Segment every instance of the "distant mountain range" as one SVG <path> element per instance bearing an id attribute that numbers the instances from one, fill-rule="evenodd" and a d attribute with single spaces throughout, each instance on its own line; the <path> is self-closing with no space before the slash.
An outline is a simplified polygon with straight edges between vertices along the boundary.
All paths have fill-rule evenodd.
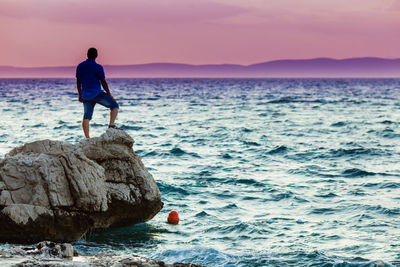
<path id="1" fill-rule="evenodd" d="M 290 77 L 297 78 L 303 77 L 330 78 L 341 77 L 345 78 L 350 77 L 370 78 L 377 77 L 400 78 L 400 59 L 390 59 L 366 57 L 366 58 L 333 59 L 329 58 L 320 58 L 300 60 L 277 60 L 245 66 L 245 65 L 226 64 L 216 65 L 196 65 L 172 63 L 154 63 L 135 65 L 104 65 L 106 76 L 110 78 L 148 78 L 152 77 L 157 78 L 198 78 L 202 77 L 219 78 L 275 78 Z M 59 67 L 36 67 L 30 68 L 22 67 L 0 66 L 0 78 L 75 78 L 75 66 Z"/>

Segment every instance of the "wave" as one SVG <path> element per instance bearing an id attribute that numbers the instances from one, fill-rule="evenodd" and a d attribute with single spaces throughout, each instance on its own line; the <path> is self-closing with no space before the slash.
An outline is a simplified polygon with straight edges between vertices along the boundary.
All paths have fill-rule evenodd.
<path id="1" fill-rule="evenodd" d="M 338 195 L 334 193 L 331 192 L 326 194 L 321 194 L 315 195 L 315 197 L 326 198 L 331 198 L 338 197 Z"/>
<path id="2" fill-rule="evenodd" d="M 190 262 L 212 267 L 221 266 L 236 266 L 240 267 L 249 266 L 259 267 L 266 266 L 294 266 L 301 267 L 312 266 L 335 267 L 395 267 L 389 263 L 381 260 L 372 260 L 361 257 L 346 257 L 335 255 L 330 255 L 321 250 L 307 251 L 303 249 L 296 250 L 279 248 L 264 250 L 247 251 L 234 254 L 230 254 L 214 248 L 201 246 L 189 245 L 174 249 L 170 249 L 151 255 L 152 257 L 170 264 L 177 262 Z M 234 242 L 234 239 L 225 237 L 223 242 Z M 270 231 L 264 231 L 263 235 L 268 235 Z M 251 242 L 251 237 L 248 242 Z"/>
<path id="3" fill-rule="evenodd" d="M 154 236 L 171 233 L 169 229 L 163 227 L 145 223 L 142 223 L 127 227 L 112 228 L 102 232 L 90 232 L 81 240 L 73 243 L 74 248 L 78 251 L 80 255 L 90 255 L 94 253 L 104 252 L 105 250 L 112 251 L 120 250 L 123 252 L 127 252 L 127 247 L 134 246 L 144 246 L 147 244 L 154 242 Z"/>
<path id="4" fill-rule="evenodd" d="M 317 165 L 307 165 L 296 169 L 292 169 L 288 171 L 288 172 L 292 174 L 303 175 L 309 177 L 315 177 L 330 178 L 334 178 L 338 176 L 339 175 L 335 174 L 334 170 L 329 170 Z"/>
<path id="5" fill-rule="evenodd" d="M 285 153 L 289 150 L 288 149 L 286 146 L 282 145 L 278 146 L 277 146 L 268 151 L 267 154 L 273 155 L 276 154 L 280 154 Z"/>
<path id="6" fill-rule="evenodd" d="M 178 147 L 174 147 L 167 152 L 163 152 L 159 151 L 160 152 L 155 151 L 151 151 L 144 154 L 143 157 L 165 156 L 168 156 L 181 157 L 186 155 L 191 156 L 197 158 L 202 158 L 196 153 L 191 153 L 184 150 Z M 144 152 L 141 150 L 137 150 L 136 153 L 139 154 Z"/>
<path id="7" fill-rule="evenodd" d="M 248 146 L 260 146 L 262 145 L 258 143 L 253 141 L 243 141 L 244 144 Z"/>
<path id="8" fill-rule="evenodd" d="M 148 152 L 141 156 L 145 158 L 146 157 L 151 157 L 156 156 L 159 154 L 155 151 L 152 151 Z M 140 154 L 138 150 L 136 153 L 139 154 Z M 142 152 L 141 150 L 140 152 Z"/>
<path id="9" fill-rule="evenodd" d="M 226 235 L 230 236 L 243 233 L 249 233 L 254 226 L 248 225 L 250 224 L 243 222 L 237 221 L 229 224 L 225 225 L 212 226 L 205 230 L 206 233 L 217 233 L 220 235 Z"/>
<path id="10" fill-rule="evenodd" d="M 249 132 L 253 132 L 254 130 L 247 128 L 243 127 L 245 128 L 242 128 L 242 131 L 248 133 Z"/>
<path id="11" fill-rule="evenodd" d="M 107 129 L 108 128 L 108 124 L 104 123 L 101 123 L 94 122 L 90 123 L 90 126 L 96 128 L 103 128 Z M 79 126 L 80 128 L 80 125 Z"/>
<path id="12" fill-rule="evenodd" d="M 396 216 L 400 215 L 400 208 L 387 208 L 380 205 L 367 205 L 366 208 L 366 210 L 370 211 L 374 211 L 385 215 L 392 216 Z"/>
<path id="13" fill-rule="evenodd" d="M 350 168 L 352 169 L 347 169 L 342 172 L 342 176 L 350 178 L 355 178 L 359 177 L 372 176 L 377 175 L 377 173 L 367 171 L 356 168 Z"/>
<path id="14" fill-rule="evenodd" d="M 349 158 L 362 157 L 367 159 L 368 157 L 373 156 L 379 157 L 380 156 L 393 156 L 393 151 L 389 149 L 369 148 L 360 147 L 356 148 L 345 148 L 331 149 L 327 150 L 322 147 L 308 151 L 304 151 L 293 153 L 286 153 L 285 158 L 298 161 L 299 162 L 305 162 L 317 159 L 326 160 L 342 158 Z"/>
<path id="15" fill-rule="evenodd" d="M 396 122 L 389 120 L 385 120 L 380 122 L 382 124 L 391 125 L 389 124 L 393 124 Z"/>
<path id="16" fill-rule="evenodd" d="M 400 80 L 388 81 L 345 80 L 346 85 L 338 84 L 333 80 L 231 80 L 190 80 L 147 79 L 130 80 L 113 80 L 116 96 L 127 104 L 117 123 L 128 127 L 135 135 L 137 152 L 157 181 L 166 207 L 147 224 L 164 229 L 166 233 L 132 227 L 137 238 L 129 233 L 118 235 L 108 231 L 103 236 L 87 246 L 101 247 L 108 242 L 114 246 L 103 247 L 112 251 L 130 249 L 145 255 L 171 249 L 162 256 L 174 262 L 180 257 L 208 266 L 359 266 L 376 263 L 356 257 L 358 255 L 378 255 L 389 260 L 397 256 L 396 247 L 380 246 L 391 242 L 390 235 L 374 238 L 382 232 L 390 233 L 399 228 L 397 205 L 391 205 L 399 201 L 400 173 L 396 168 L 399 152 L 398 138 L 400 121 L 390 111 L 400 106 Z M 31 80 L 12 82 L 21 86 L 9 92 L 13 85 L 7 82 L 0 91 L 9 90 L 1 99 L 4 121 L 0 128 L 0 143 L 0 153 L 5 153 L 15 145 L 48 138 L 78 143 L 82 137 L 80 126 L 81 104 L 75 99 L 66 106 L 60 105 L 70 97 L 60 97 L 60 89 L 71 92 L 72 79 L 69 86 L 55 87 L 53 82 L 43 81 L 43 87 L 50 88 L 43 93 L 34 86 L 26 92 L 23 88 L 32 84 Z M 108 110 L 96 110 L 97 124 L 93 124 L 92 136 L 98 136 L 107 129 Z M 181 214 L 181 224 L 174 226 L 166 224 L 167 209 L 173 208 Z M 351 234 L 371 235 L 370 239 L 360 239 L 351 247 Z M 22 128 L 23 123 L 34 124 L 44 122 L 46 127 Z M 324 238 L 339 232 L 343 239 L 336 242 Z M 189 246 L 205 244 L 218 249 L 213 251 Z M 255 226 L 248 222 L 238 223 L 237 221 L 263 220 L 264 224 Z M 373 221 L 389 225 L 381 228 L 366 225 Z M 314 224 L 313 219 L 326 220 L 328 216 L 332 223 Z M 326 254 L 302 249 L 326 248 Z M 289 213 L 293 215 L 289 222 L 273 218 L 284 217 Z M 218 227 L 210 234 L 204 232 L 211 226 Z M 8 98 L 19 99 L 12 105 L 6 102 Z M 337 208 L 337 214 L 329 215 L 333 210 L 316 208 Z M 357 225 L 356 215 L 363 219 L 363 224 Z M 305 224 L 295 224 L 297 218 L 304 219 Z M 223 100 L 209 100 L 220 94 Z M 148 232 L 147 237 L 139 237 L 142 232 Z M 270 224 L 264 222 L 270 218 L 275 220 Z M 128 106 L 128 102 L 136 102 L 133 107 Z M 353 258 L 344 258 L 340 256 L 349 255 Z M 274 254 L 273 247 L 280 251 Z M 359 216 L 369 214 L 371 218 Z M 238 207 L 228 205 L 234 202 Z M 318 214 L 307 215 L 310 211 Z"/>
<path id="17" fill-rule="evenodd" d="M 47 127 L 47 125 L 43 123 L 37 123 L 39 124 L 29 125 L 23 125 L 22 128 L 34 128 Z"/>
<path id="18" fill-rule="evenodd" d="M 335 101 L 328 100 L 322 99 L 312 99 L 312 100 L 296 98 L 294 97 L 282 97 L 282 98 L 271 100 L 266 103 L 274 104 L 278 104 L 293 103 L 320 103 L 324 104 L 329 103 L 335 103 Z"/>
<path id="19" fill-rule="evenodd" d="M 204 211 L 202 211 L 194 215 L 194 217 L 199 218 L 211 217 L 211 215 Z"/>
<path id="20" fill-rule="evenodd" d="M 185 154 L 187 154 L 187 152 L 177 147 L 174 148 L 169 151 L 170 153 L 171 154 L 175 156 L 181 156 Z"/>
<path id="21" fill-rule="evenodd" d="M 236 204 L 232 203 L 233 204 L 229 204 L 221 208 L 224 210 L 226 210 L 239 209 L 239 208 Z"/>
<path id="22" fill-rule="evenodd" d="M 282 201 L 280 200 L 291 198 L 293 195 L 293 193 L 289 191 L 287 192 L 274 194 L 273 193 L 269 199 L 264 199 L 267 201 Z"/>
<path id="23" fill-rule="evenodd" d="M 121 125 L 121 128 L 124 130 L 131 130 L 138 131 L 143 129 L 143 127 L 139 126 L 133 126 L 125 125 Z"/>
<path id="24" fill-rule="evenodd" d="M 160 182 L 162 183 L 157 183 L 161 193 L 162 194 L 168 195 L 168 196 L 173 195 L 180 196 L 178 197 L 188 196 L 194 192 L 192 192 L 187 190 L 183 188 L 182 187 L 164 183 Z"/>
<path id="25" fill-rule="evenodd" d="M 221 157 L 224 159 L 232 159 L 233 157 L 227 153 L 223 154 Z"/>
<path id="26" fill-rule="evenodd" d="M 64 125 L 57 126 L 53 128 L 54 130 L 67 129 L 69 130 L 81 128 L 81 126 L 79 125 L 68 125 L 64 124 Z"/>
<path id="27" fill-rule="evenodd" d="M 382 151 L 378 149 L 374 149 L 359 147 L 361 148 L 355 148 L 345 149 L 347 148 L 331 149 L 329 152 L 329 154 L 335 157 L 351 156 L 356 155 L 381 155 L 382 153 Z"/>
<path id="28" fill-rule="evenodd" d="M 247 185 L 251 185 L 257 187 L 265 187 L 265 184 L 256 180 L 252 179 L 242 179 L 244 178 L 240 179 L 234 180 L 234 183 L 239 184 Z"/>
<path id="29" fill-rule="evenodd" d="M 253 179 L 238 179 L 234 181 L 236 182 L 234 183 L 241 184 L 249 185 L 256 184 L 260 184 L 260 183 Z"/>
<path id="30" fill-rule="evenodd" d="M 380 183 L 378 187 L 382 189 L 388 189 L 386 188 L 392 189 L 396 189 L 400 188 L 400 183 L 398 182 L 383 182 L 385 183 Z"/>
<path id="31" fill-rule="evenodd" d="M 322 214 L 326 215 L 333 214 L 337 213 L 337 209 L 331 208 L 315 208 L 311 210 L 310 214 Z"/>
<path id="32" fill-rule="evenodd" d="M 204 170 L 202 171 L 198 174 L 198 175 L 202 177 L 212 176 L 213 174 L 214 173 L 208 170 Z"/>
<path id="33" fill-rule="evenodd" d="M 382 137 L 385 138 L 391 139 L 400 138 L 400 133 L 395 132 L 393 129 L 387 128 L 385 129 L 377 132 L 377 135 Z"/>
<path id="34" fill-rule="evenodd" d="M 372 172 L 357 168 L 350 168 L 342 170 L 342 171 L 334 169 L 329 170 L 316 165 L 311 165 L 307 166 L 304 166 L 296 169 L 292 169 L 287 172 L 292 174 L 303 175 L 310 177 L 333 178 L 354 178 L 370 176 L 392 176 L 396 177 L 400 175 L 395 174 L 380 172 Z M 373 186 L 379 185 L 376 183 L 372 183 Z M 326 182 L 328 180 L 323 180 Z M 390 186 L 395 186 L 394 184 Z M 313 181 L 316 182 L 318 181 Z"/>
<path id="35" fill-rule="evenodd" d="M 161 260 L 167 263 L 173 264 L 177 262 L 187 262 L 194 263 L 206 266 L 223 266 L 227 264 L 233 260 L 231 259 L 236 259 L 236 257 L 213 248 L 210 248 L 198 246 L 189 246 L 185 246 L 180 248 L 174 249 L 168 249 L 153 255 L 150 257 L 156 259 Z"/>
<path id="36" fill-rule="evenodd" d="M 333 123 L 329 126 L 333 127 L 342 127 L 348 124 L 346 123 L 348 122 L 339 121 L 339 122 Z"/>

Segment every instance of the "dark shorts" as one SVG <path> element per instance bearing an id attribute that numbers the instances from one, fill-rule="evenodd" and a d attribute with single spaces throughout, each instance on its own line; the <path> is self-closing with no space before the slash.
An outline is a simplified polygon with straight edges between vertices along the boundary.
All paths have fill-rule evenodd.
<path id="1" fill-rule="evenodd" d="M 101 93 L 91 100 L 85 100 L 83 101 L 84 109 L 84 114 L 83 119 L 92 119 L 92 117 L 95 105 L 98 103 L 110 109 L 111 110 L 115 108 L 119 108 L 119 104 L 115 101 L 109 96 L 104 92 L 101 92 Z"/>

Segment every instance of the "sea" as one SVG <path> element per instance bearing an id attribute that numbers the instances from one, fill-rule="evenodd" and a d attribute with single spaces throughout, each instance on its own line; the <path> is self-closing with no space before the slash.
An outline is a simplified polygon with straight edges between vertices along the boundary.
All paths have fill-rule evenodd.
<path id="1" fill-rule="evenodd" d="M 150 221 L 128 227 L 88 233 L 72 245 L 82 256 L 100 253 L 135 254 L 171 263 L 178 262 L 196 263 L 207 266 L 400 266 L 400 79 L 108 79 L 111 91 L 121 107 L 116 123 L 135 139 L 134 149 L 154 177 L 161 191 L 164 208 Z M 76 143 L 83 138 L 81 123 L 83 112 L 73 79 L 0 79 L 0 159 L 12 148 L 37 140 L 50 139 Z M 109 110 L 97 104 L 91 124 L 91 136 L 99 136 L 107 130 Z M 173 210 L 179 212 L 180 222 L 177 226 L 166 223 L 168 213 Z"/>

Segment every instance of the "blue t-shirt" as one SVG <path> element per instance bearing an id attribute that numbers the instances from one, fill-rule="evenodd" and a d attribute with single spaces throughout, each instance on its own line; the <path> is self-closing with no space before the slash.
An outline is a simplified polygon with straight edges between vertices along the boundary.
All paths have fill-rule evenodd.
<path id="1" fill-rule="evenodd" d="M 103 67 L 95 62 L 96 61 L 92 59 L 88 59 L 78 65 L 76 69 L 76 78 L 79 79 L 82 85 L 82 100 L 90 100 L 96 97 L 100 93 L 102 92 L 100 80 L 105 78 Z"/>

